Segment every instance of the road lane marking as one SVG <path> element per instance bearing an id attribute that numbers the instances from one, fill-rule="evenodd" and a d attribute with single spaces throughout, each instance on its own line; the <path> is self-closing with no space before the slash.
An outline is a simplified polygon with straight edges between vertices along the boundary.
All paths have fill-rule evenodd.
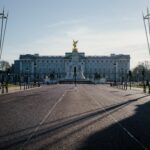
<path id="1" fill-rule="evenodd" d="M 35 129 L 31 135 L 27 138 L 26 143 L 25 141 L 20 149 L 21 150 L 23 150 L 25 145 L 27 145 L 29 142 L 39 129 L 40 127 L 46 120 L 51 114 L 56 107 L 63 99 L 66 94 L 69 90 L 66 90 L 56 102 L 53 106 L 44 117 L 40 122 L 39 124 Z"/>
<path id="2" fill-rule="evenodd" d="M 94 101 L 97 105 L 102 106 L 102 110 L 110 116 L 114 122 L 118 124 L 121 129 L 129 136 L 137 143 L 145 150 L 149 150 L 146 146 L 135 137 L 130 131 L 126 128 L 114 117 L 110 114 L 111 113 L 107 111 L 101 102 L 97 101 L 96 98 L 95 99 L 93 95 L 91 96 L 89 95 L 87 91 L 84 90 L 85 93 L 93 100 L 94 100 Z M 101 97 L 104 99 L 104 98 L 102 95 Z"/>

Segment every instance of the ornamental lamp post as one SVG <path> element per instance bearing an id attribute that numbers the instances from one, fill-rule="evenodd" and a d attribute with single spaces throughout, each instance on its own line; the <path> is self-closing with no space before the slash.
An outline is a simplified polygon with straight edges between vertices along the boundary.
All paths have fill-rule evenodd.
<path id="1" fill-rule="evenodd" d="M 8 69 L 6 72 L 6 78 L 5 85 L 6 93 L 8 93 L 8 87 L 9 79 L 10 73 L 9 75 L 10 70 Z"/>
<path id="2" fill-rule="evenodd" d="M 36 70 L 37 66 L 36 61 L 34 61 L 34 85 L 36 85 Z"/>
<path id="3" fill-rule="evenodd" d="M 129 76 L 130 88 L 131 91 L 131 83 L 132 73 L 130 69 L 128 75 L 129 73 Z"/>
<path id="4" fill-rule="evenodd" d="M 2 72 L 2 76 L 1 83 L 2 93 L 4 93 L 4 74 Z"/>
<path id="5" fill-rule="evenodd" d="M 20 91 L 21 89 L 21 82 L 22 76 L 20 72 L 19 75 L 19 81 Z"/>
<path id="6" fill-rule="evenodd" d="M 121 80 L 122 90 L 123 88 L 124 79 L 123 72 L 123 68 L 121 68 Z"/>
<path id="7" fill-rule="evenodd" d="M 143 67 L 142 73 L 143 85 L 143 92 L 146 93 L 146 89 L 145 80 L 145 69 Z"/>
<path id="8" fill-rule="evenodd" d="M 138 85 L 139 82 L 139 70 L 137 70 L 136 73 L 136 79 Z"/>
<path id="9" fill-rule="evenodd" d="M 76 67 L 74 67 L 74 81 L 76 87 Z"/>
<path id="10" fill-rule="evenodd" d="M 26 68 L 26 82 L 25 80 L 26 84 L 26 89 L 29 88 L 29 85 L 28 80 L 29 82 L 28 76 L 29 72 L 29 68 Z"/>
<path id="11" fill-rule="evenodd" d="M 117 80 L 116 77 L 116 62 L 112 65 L 114 65 L 114 84 L 115 86 L 117 81 L 115 80 Z"/>

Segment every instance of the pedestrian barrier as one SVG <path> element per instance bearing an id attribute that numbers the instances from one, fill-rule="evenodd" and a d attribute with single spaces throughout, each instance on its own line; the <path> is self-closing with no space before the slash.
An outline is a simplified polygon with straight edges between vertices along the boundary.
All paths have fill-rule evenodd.
<path id="1" fill-rule="evenodd" d="M 117 83 L 113 84 L 115 83 L 110 83 L 110 87 L 114 87 L 119 89 L 126 90 L 127 90 L 129 86 L 130 88 L 131 91 L 132 87 L 131 82 L 128 86 L 128 83 L 126 82 L 124 83 Z M 150 84 L 147 80 L 146 84 L 144 81 L 143 84 L 143 92 L 146 93 L 150 94 Z"/>
<path id="2" fill-rule="evenodd" d="M 19 83 L 18 86 L 14 85 L 19 88 L 17 90 L 17 91 L 26 90 L 31 88 L 40 87 L 40 83 L 21 83 L 23 84 Z M 11 84 L 11 87 L 6 81 L 5 83 L 3 82 L 1 83 L 0 84 L 0 94 L 10 93 L 8 92 L 12 91 L 9 89 L 14 88 Z"/>

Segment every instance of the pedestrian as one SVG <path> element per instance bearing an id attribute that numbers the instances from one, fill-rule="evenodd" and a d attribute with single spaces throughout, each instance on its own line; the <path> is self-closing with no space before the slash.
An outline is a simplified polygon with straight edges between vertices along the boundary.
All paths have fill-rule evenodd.
<path id="1" fill-rule="evenodd" d="M 5 85 L 6 93 L 8 93 L 8 82 L 6 81 Z"/>
<path id="2" fill-rule="evenodd" d="M 4 93 L 4 82 L 2 80 L 1 85 L 1 89 L 2 87 L 1 93 Z"/>

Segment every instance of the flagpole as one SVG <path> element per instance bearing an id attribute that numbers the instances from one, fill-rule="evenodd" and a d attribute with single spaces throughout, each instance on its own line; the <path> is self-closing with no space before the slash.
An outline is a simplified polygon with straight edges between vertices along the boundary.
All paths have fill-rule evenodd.
<path id="1" fill-rule="evenodd" d="M 149 10 L 147 6 L 147 16 L 148 22 L 149 32 L 149 36 L 150 34 L 150 23 Z"/>
<path id="2" fill-rule="evenodd" d="M 5 18 L 6 19 L 5 24 L 3 36 L 2 41 L 0 53 L 0 57 L 1 59 L 3 48 L 4 42 L 6 30 L 7 23 L 8 17 L 8 12 L 7 15 Z"/>
<path id="3" fill-rule="evenodd" d="M 1 26 L 0 39 L 0 54 L 2 53 L 1 52 L 2 48 L 1 50 L 2 44 L 3 32 L 3 24 L 4 14 L 4 10 L 3 8 L 2 19 Z M 0 55 L 0 59 L 1 59 L 1 55 Z"/>
<path id="4" fill-rule="evenodd" d="M 143 18 L 143 20 L 145 31 L 147 42 L 147 44 L 149 52 L 150 54 L 150 48 L 148 36 L 146 25 L 145 20 L 144 14 L 142 12 Z"/>

